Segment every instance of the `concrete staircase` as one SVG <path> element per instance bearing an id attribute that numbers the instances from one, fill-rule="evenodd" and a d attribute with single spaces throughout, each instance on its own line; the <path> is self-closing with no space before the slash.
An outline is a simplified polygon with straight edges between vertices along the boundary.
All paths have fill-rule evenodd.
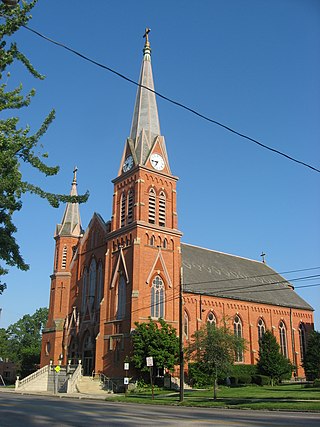
<path id="1" fill-rule="evenodd" d="M 77 393 L 78 392 L 84 394 L 107 394 L 111 392 L 103 389 L 103 385 L 100 381 L 98 377 L 93 379 L 94 378 L 90 377 L 82 376 L 80 380 L 78 382 L 76 386 Z"/>

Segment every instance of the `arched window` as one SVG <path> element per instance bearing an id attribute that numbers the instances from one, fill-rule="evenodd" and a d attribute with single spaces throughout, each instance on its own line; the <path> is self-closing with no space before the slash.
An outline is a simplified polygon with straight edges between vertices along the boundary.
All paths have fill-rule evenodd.
<path id="1" fill-rule="evenodd" d="M 155 224 L 156 212 L 156 194 L 154 189 L 152 187 L 149 192 L 149 215 L 148 217 L 149 223 Z"/>
<path id="2" fill-rule="evenodd" d="M 163 248 L 166 249 L 167 249 L 168 245 L 168 242 L 166 238 L 163 240 Z"/>
<path id="3" fill-rule="evenodd" d="M 95 234 L 95 230 L 92 230 L 91 235 L 91 248 L 93 249 L 95 245 L 95 236 L 96 238 Z"/>
<path id="4" fill-rule="evenodd" d="M 59 256 L 58 247 L 56 248 L 55 259 L 55 270 L 58 270 L 58 264 Z"/>
<path id="5" fill-rule="evenodd" d="M 67 246 L 64 246 L 63 248 L 62 257 L 62 261 L 61 268 L 64 269 L 66 268 L 67 260 Z"/>
<path id="6" fill-rule="evenodd" d="M 121 205 L 120 222 L 120 226 L 123 227 L 125 226 L 126 212 L 126 195 L 124 191 L 121 196 Z"/>
<path id="7" fill-rule="evenodd" d="M 95 297 L 96 289 L 96 262 L 94 258 L 93 258 L 90 265 L 89 274 L 89 294 L 88 294 L 90 306 L 92 309 L 94 306 Z"/>
<path id="8" fill-rule="evenodd" d="M 288 357 L 287 340 L 286 326 L 285 325 L 283 321 L 281 321 L 279 325 L 280 344 L 281 353 L 286 357 Z"/>
<path id="9" fill-rule="evenodd" d="M 83 273 L 82 284 L 82 301 L 81 306 L 83 314 L 84 313 L 86 308 L 87 296 L 87 291 L 88 293 L 87 286 L 87 269 L 85 268 Z"/>
<path id="10" fill-rule="evenodd" d="M 183 330 L 185 338 L 188 339 L 189 335 L 189 317 L 187 312 L 185 310 L 184 315 L 184 321 Z"/>
<path id="11" fill-rule="evenodd" d="M 300 322 L 298 332 L 299 330 L 299 337 L 300 351 L 301 359 L 303 360 L 305 356 L 306 350 L 306 332 L 305 327 L 303 323 L 301 323 Z"/>
<path id="12" fill-rule="evenodd" d="M 240 318 L 237 314 L 234 319 L 234 335 L 238 337 L 238 338 L 242 338 L 242 323 Z M 238 349 L 235 353 L 235 361 L 238 362 L 243 362 L 243 353 L 242 349 Z"/>
<path id="13" fill-rule="evenodd" d="M 207 323 L 213 324 L 216 325 L 216 318 L 213 312 L 210 311 L 207 317 Z"/>
<path id="14" fill-rule="evenodd" d="M 117 320 L 120 320 L 124 318 L 126 313 L 126 283 L 125 279 L 123 275 L 120 275 L 120 277 L 118 285 L 118 291 L 117 310 Z"/>
<path id="15" fill-rule="evenodd" d="M 130 224 L 133 220 L 133 215 L 134 197 L 134 193 L 132 189 L 131 189 L 128 194 L 128 210 L 127 223 Z"/>
<path id="16" fill-rule="evenodd" d="M 266 329 L 265 324 L 262 318 L 260 318 L 258 322 L 258 336 L 259 346 L 260 344 L 260 343 L 264 334 L 265 334 Z"/>
<path id="17" fill-rule="evenodd" d="M 153 236 L 151 236 L 150 241 L 150 246 L 155 246 L 155 237 Z"/>
<path id="18" fill-rule="evenodd" d="M 103 286 L 104 282 L 103 277 L 103 269 L 102 264 L 100 261 L 98 268 L 98 272 L 97 289 L 97 297 L 96 301 L 97 307 L 98 308 L 103 296 Z"/>
<path id="19" fill-rule="evenodd" d="M 164 318 L 164 312 L 165 292 L 164 283 L 159 275 L 157 275 L 154 279 L 152 283 L 151 294 L 151 317 L 158 318 Z"/>
<path id="20" fill-rule="evenodd" d="M 159 196 L 159 225 L 161 226 L 165 226 L 166 224 L 166 197 L 164 192 L 162 191 Z"/>

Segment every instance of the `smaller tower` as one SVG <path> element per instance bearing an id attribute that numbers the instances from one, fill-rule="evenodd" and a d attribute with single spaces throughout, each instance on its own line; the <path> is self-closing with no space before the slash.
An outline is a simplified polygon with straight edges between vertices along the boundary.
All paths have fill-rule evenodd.
<path id="1" fill-rule="evenodd" d="M 80 238 L 83 233 L 80 220 L 79 203 L 68 202 L 63 216 L 62 223 L 57 225 L 54 238 L 55 242 L 54 270 L 51 276 L 51 284 L 48 322 L 43 332 L 41 358 L 41 366 L 49 364 L 50 360 L 57 364 L 59 359 L 66 361 L 66 355 L 63 346 L 63 333 L 65 320 L 70 310 L 71 272 L 71 263 Z M 73 180 L 72 182 L 70 196 L 77 196 L 77 168 L 75 167 L 73 173 Z"/>

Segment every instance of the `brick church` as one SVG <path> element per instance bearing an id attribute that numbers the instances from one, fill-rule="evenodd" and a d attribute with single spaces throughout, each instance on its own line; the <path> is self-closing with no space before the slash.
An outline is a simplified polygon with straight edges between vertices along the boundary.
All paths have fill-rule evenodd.
<path id="1" fill-rule="evenodd" d="M 247 340 L 247 349 L 236 355 L 236 364 L 254 364 L 258 355 L 259 339 L 266 329 L 271 330 L 279 342 L 282 353 L 290 359 L 297 368 L 296 376 L 304 376 L 301 364 L 305 350 L 307 333 L 313 328 L 313 308 L 295 293 L 293 286 L 263 262 L 248 259 L 180 242 L 183 233 L 178 229 L 178 211 L 176 199 L 177 178 L 171 171 L 164 138 L 161 134 L 152 72 L 150 44 L 146 30 L 141 71 L 134 110 L 130 135 L 125 142 L 118 175 L 113 181 L 114 187 L 111 219 L 106 222 L 98 213 L 94 214 L 86 230 L 82 228 L 78 203 L 67 203 L 61 224 L 56 226 L 54 268 L 51 278 L 49 314 L 48 322 L 43 332 L 41 366 L 71 360 L 76 364 L 80 358 L 86 375 L 99 371 L 112 378 L 124 376 L 123 363 L 131 348 L 131 335 L 137 322 L 147 321 L 150 316 L 155 319 L 161 317 L 179 331 L 179 291 L 181 282 L 183 299 L 182 321 L 185 344 L 191 338 L 192 334 L 207 322 L 219 324 L 225 318 L 233 332 Z M 77 174 L 75 169 L 70 195 L 77 195 Z"/>

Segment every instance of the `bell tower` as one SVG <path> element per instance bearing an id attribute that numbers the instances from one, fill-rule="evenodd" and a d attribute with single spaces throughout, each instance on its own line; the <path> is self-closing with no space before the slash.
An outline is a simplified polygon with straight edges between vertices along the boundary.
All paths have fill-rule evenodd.
<path id="1" fill-rule="evenodd" d="M 55 252 L 53 273 L 51 276 L 51 283 L 48 321 L 43 333 L 41 357 L 41 366 L 48 365 L 51 359 L 55 364 L 60 359 L 66 361 L 66 352 L 63 345 L 63 334 L 64 322 L 70 310 L 70 302 L 71 280 L 72 274 L 70 265 L 76 248 L 83 233 L 81 225 L 79 206 L 78 202 L 74 203 L 68 202 L 62 219 L 62 223 L 57 225 L 54 238 L 55 240 Z M 77 167 L 73 172 L 73 180 L 71 186 L 70 196 L 77 196 Z"/>
<path id="2" fill-rule="evenodd" d="M 110 233 L 108 237 L 108 270 L 105 275 L 108 279 L 108 287 L 105 306 L 104 335 L 107 339 L 105 346 L 105 354 L 103 371 L 114 370 L 119 362 L 119 374 L 123 369 L 122 362 L 130 350 L 130 335 L 135 327 L 135 322 L 147 321 L 150 316 L 155 319 L 162 318 L 178 329 L 178 301 L 180 274 L 180 239 L 182 234 L 177 227 L 176 183 L 178 179 L 171 171 L 164 138 L 161 134 L 151 63 L 151 49 L 149 39 L 150 30 L 146 29 L 144 36 L 145 40 L 141 70 L 130 134 L 126 141 L 117 177 L 113 181 L 114 185 L 113 204 Z M 100 331 L 103 326 L 101 322 Z"/>

